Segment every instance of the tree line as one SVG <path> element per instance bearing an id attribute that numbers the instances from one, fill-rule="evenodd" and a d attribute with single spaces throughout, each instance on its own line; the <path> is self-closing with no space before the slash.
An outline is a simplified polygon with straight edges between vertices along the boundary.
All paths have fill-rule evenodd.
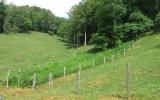
<path id="1" fill-rule="evenodd" d="M 67 42 L 74 46 L 79 46 L 89 44 L 95 44 L 95 48 L 102 50 L 107 48 L 118 47 L 124 42 L 136 39 L 143 35 L 147 32 L 152 30 L 159 31 L 160 27 L 160 0 L 83 0 L 78 4 L 72 7 L 69 13 L 69 18 L 65 19 L 65 18 L 56 17 L 50 10 L 44 9 L 34 6 L 31 7 L 27 6 L 16 6 L 12 4 L 8 5 L 5 5 L 4 1 L 0 2 L 0 33 L 20 32 L 28 32 L 32 30 L 35 31 L 45 32 L 51 34 L 56 34 L 60 36 Z"/>
<path id="2" fill-rule="evenodd" d="M 56 17 L 50 10 L 46 9 L 43 9 L 39 7 L 33 6 L 17 6 L 13 4 L 7 5 L 6 6 L 4 2 L 1 2 L 0 5 L 0 24 L 1 22 L 0 31 L 2 33 L 19 33 L 28 32 L 32 30 L 32 31 L 36 31 L 45 32 L 51 34 L 56 33 L 57 31 L 58 25 L 63 19 L 64 18 Z"/>
<path id="3" fill-rule="evenodd" d="M 69 13 L 69 19 L 60 24 L 59 30 L 58 30 L 60 34 L 59 35 L 63 37 L 66 41 L 68 41 L 76 46 L 85 45 L 85 41 L 89 44 L 91 43 L 96 44 L 95 47 L 96 48 L 103 50 L 107 48 L 110 48 L 119 46 L 124 42 L 136 39 L 143 35 L 147 32 L 153 30 L 158 30 L 160 27 L 160 1 L 158 0 L 83 0 L 77 5 L 73 6 Z M 84 39 L 87 38 L 86 40 Z"/>

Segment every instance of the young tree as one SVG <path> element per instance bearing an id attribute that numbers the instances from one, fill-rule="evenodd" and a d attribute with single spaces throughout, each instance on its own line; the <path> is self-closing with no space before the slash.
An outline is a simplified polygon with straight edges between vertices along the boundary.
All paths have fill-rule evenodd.
<path id="1" fill-rule="evenodd" d="M 4 0 L 0 0 L 0 33 L 4 32 L 4 24 L 6 16 L 6 7 L 4 3 Z"/>

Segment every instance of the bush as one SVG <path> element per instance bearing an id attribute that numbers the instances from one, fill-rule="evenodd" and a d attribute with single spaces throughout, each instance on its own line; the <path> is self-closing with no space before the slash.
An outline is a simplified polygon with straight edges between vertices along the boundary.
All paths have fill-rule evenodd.
<path id="1" fill-rule="evenodd" d="M 91 39 L 91 43 L 94 43 L 95 44 L 95 48 L 101 50 L 105 50 L 108 46 L 108 40 L 110 40 L 101 33 L 96 33 L 94 34 L 93 34 Z"/>
<path id="2" fill-rule="evenodd" d="M 129 23 L 125 23 L 122 27 L 124 35 L 124 40 L 127 41 L 129 40 L 138 38 L 140 35 L 144 35 L 145 32 L 149 31 L 153 28 L 154 24 L 152 20 L 146 16 L 144 15 L 139 11 L 133 13 L 129 16 L 128 21 L 129 19 Z"/>

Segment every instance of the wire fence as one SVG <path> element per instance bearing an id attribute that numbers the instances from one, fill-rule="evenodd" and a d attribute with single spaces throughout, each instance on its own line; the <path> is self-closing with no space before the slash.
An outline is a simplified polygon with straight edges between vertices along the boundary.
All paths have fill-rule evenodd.
<path id="1" fill-rule="evenodd" d="M 58 60 L 60 60 L 59 58 L 57 61 L 58 62 L 54 62 L 46 63 L 42 65 L 37 65 L 37 67 L 28 66 L 28 68 L 20 68 L 16 69 L 6 68 L 0 69 L 0 73 L 3 73 L 4 77 L 3 79 L 0 79 L 0 83 L 2 86 L 6 86 L 6 88 L 9 88 L 11 86 L 24 88 L 27 87 L 32 87 L 32 89 L 35 89 L 36 85 L 40 85 L 48 82 L 51 87 L 51 83 L 52 84 L 54 78 L 64 76 L 64 77 L 68 74 L 74 73 L 78 71 L 83 69 L 83 70 L 94 67 L 98 66 L 105 63 L 112 62 L 112 63 L 114 62 L 122 56 L 126 54 L 126 53 L 131 51 L 138 43 L 138 41 L 134 42 L 133 42 L 126 47 L 121 49 L 110 56 L 104 56 L 106 55 L 95 57 L 87 59 L 87 61 L 83 63 L 84 62 L 79 62 L 79 65 L 75 64 L 75 69 L 74 69 L 64 66 L 60 68 L 53 66 L 51 65 L 55 65 L 63 62 Z M 80 80 L 80 72 L 78 72 L 77 80 Z M 79 88 L 78 93 L 79 95 L 80 93 L 80 86 L 76 86 Z M 47 67 L 49 66 L 55 67 L 53 68 Z M 78 82 L 77 85 L 80 85 Z M 130 92 L 129 89 L 128 91 Z M 60 59 L 62 60 L 64 59 Z"/>

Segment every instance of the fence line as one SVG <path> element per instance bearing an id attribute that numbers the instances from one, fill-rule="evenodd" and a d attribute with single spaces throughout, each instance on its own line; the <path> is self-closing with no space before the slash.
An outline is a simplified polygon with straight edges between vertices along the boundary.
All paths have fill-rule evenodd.
<path id="1" fill-rule="evenodd" d="M 35 89 L 37 81 L 36 78 L 37 77 L 35 72 L 32 78 L 33 78 L 32 87 L 32 89 Z M 18 83 L 17 81 L 18 85 L 16 86 L 20 87 L 21 82 L 20 84 L 21 76 L 20 72 L 21 73 L 22 72 L 20 68 L 19 67 L 18 80 L 17 79 Z M 49 87 L 51 85 L 53 80 L 52 79 L 53 77 L 51 72 L 50 71 L 49 76 L 46 77 L 48 77 Z M 7 76 L 7 88 L 9 88 L 9 81 L 10 83 L 9 78 L 10 72 L 13 72 L 9 69 Z M 116 58 L 116 56 L 114 55 L 112 55 L 112 62 L 114 62 Z M 92 65 L 94 68 L 96 64 L 95 63 L 95 59 L 93 59 Z M 64 67 L 64 73 L 62 75 L 64 74 L 64 78 L 66 75 L 66 67 Z M 106 63 L 106 57 L 101 58 L 103 59 L 103 63 Z M 122 54 L 126 54 L 126 50 L 124 47 L 123 51 L 124 50 Z M 81 70 L 81 63 L 79 63 L 79 70 Z M 118 50 L 118 59 L 120 57 L 120 53 Z M 40 65 L 36 66 L 38 67 L 38 72 L 40 68 Z M 130 46 L 130 44 L 128 50 L 132 49 L 130 47 Z M 31 69 L 29 65 L 29 71 Z M 45 63 L 46 66 L 48 63 Z"/>

